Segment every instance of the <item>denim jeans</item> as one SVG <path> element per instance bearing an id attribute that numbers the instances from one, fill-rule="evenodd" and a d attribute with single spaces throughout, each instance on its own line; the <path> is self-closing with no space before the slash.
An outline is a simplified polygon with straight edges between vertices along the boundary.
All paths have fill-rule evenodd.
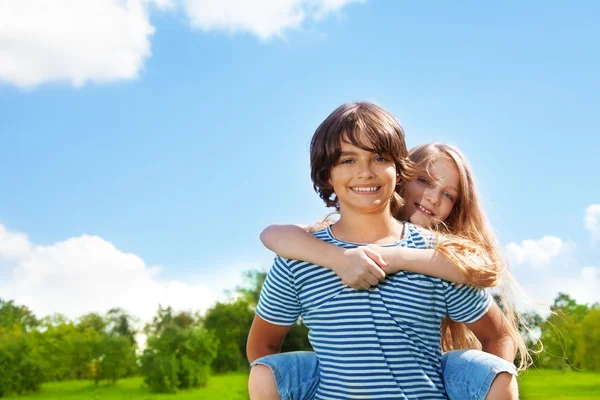
<path id="1" fill-rule="evenodd" d="M 502 372 L 507 372 L 513 375 L 517 374 L 515 366 L 511 363 L 494 355 L 477 350 L 457 350 L 443 354 L 442 360 L 443 382 L 450 400 L 484 400 L 496 375 Z M 319 383 L 319 370 L 317 356 L 312 352 L 290 352 L 267 356 L 256 360 L 251 365 L 253 366 L 259 364 L 269 367 L 274 375 L 279 395 L 282 400 L 305 400 L 313 398 Z"/>

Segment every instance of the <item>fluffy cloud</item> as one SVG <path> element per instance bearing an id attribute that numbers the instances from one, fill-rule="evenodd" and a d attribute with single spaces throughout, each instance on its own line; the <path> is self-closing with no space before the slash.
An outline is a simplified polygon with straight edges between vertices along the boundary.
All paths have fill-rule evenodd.
<path id="1" fill-rule="evenodd" d="M 32 87 L 44 82 L 67 81 L 78 87 L 89 81 L 102 82 L 135 78 L 139 74 L 144 62 L 150 55 L 149 37 L 155 32 L 148 19 L 147 10 L 148 3 L 156 3 L 158 7 L 166 7 L 170 3 L 165 0 L 58 0 L 48 1 L 26 0 L 1 0 L 0 5 L 0 80 L 22 87 Z"/>
<path id="2" fill-rule="evenodd" d="M 551 279 L 546 279 L 544 285 L 548 293 L 544 300 L 553 301 L 556 297 L 558 292 L 562 292 L 568 294 L 580 303 L 592 304 L 600 301 L 600 275 L 598 267 L 585 267 L 580 269 L 578 273 L 558 278 L 556 276 Z"/>
<path id="3" fill-rule="evenodd" d="M 591 233 L 592 241 L 594 243 L 600 240 L 600 204 L 592 204 L 586 208 L 584 220 L 585 228 L 587 230 Z"/>
<path id="4" fill-rule="evenodd" d="M 107 241 L 97 236 L 82 235 L 47 246 L 35 245 L 24 234 L 9 232 L 0 224 L 0 268 L 5 271 L 0 276 L 0 292 L 3 298 L 14 299 L 17 303 L 27 305 L 39 316 L 60 312 L 73 319 L 87 312 L 105 312 L 112 307 L 119 306 L 144 320 L 149 320 L 156 311 L 158 304 L 170 305 L 177 309 L 205 310 L 212 305 L 219 295 L 214 289 L 201 284 L 161 279 L 159 267 L 150 267 L 137 255 L 123 252 Z"/>
<path id="5" fill-rule="evenodd" d="M 360 2 L 364 0 L 257 0 L 253 1 L 239 0 L 182 0 L 184 8 L 193 27 L 206 31 L 215 30 L 222 30 L 232 33 L 240 32 L 253 34 L 264 40 L 274 37 L 281 36 L 284 30 L 292 28 L 298 28 L 307 20 L 319 20 L 331 13 L 336 12 L 348 4 L 354 2 Z"/>
<path id="6" fill-rule="evenodd" d="M 561 254 L 569 251 L 574 245 L 573 243 L 565 242 L 561 238 L 550 236 L 545 236 L 538 240 L 523 240 L 520 245 L 513 242 L 509 243 L 506 247 L 510 262 L 514 265 L 528 264 L 536 268 L 542 267 L 548 264 L 554 258 Z"/>
<path id="7" fill-rule="evenodd" d="M 353 2 L 361 2 L 365 0 L 258 0 L 252 1 L 230 0 L 66 0 L 40 1 L 34 0 L 0 0 L 0 83 L 4 82 L 21 87 L 30 88 L 46 82 L 68 82 L 77 87 L 89 82 L 104 82 L 135 79 L 140 73 L 146 60 L 150 55 L 150 38 L 155 30 L 148 18 L 149 8 L 154 6 L 157 11 L 183 9 L 192 27 L 205 31 L 223 31 L 231 33 L 249 33 L 263 39 L 280 36 L 285 29 L 298 28 L 307 20 L 319 20 Z"/>

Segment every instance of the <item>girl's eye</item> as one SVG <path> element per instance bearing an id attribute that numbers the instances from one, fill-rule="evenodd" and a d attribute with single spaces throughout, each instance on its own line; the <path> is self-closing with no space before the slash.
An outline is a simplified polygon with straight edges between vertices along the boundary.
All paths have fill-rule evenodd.
<path id="1" fill-rule="evenodd" d="M 416 179 L 418 180 L 417 181 L 423 184 L 424 184 L 428 185 L 429 183 L 425 178 L 421 177 L 420 177 Z"/>
<path id="2" fill-rule="evenodd" d="M 454 197 L 450 194 L 451 193 L 445 192 L 443 195 L 447 198 L 452 201 L 454 201 Z"/>

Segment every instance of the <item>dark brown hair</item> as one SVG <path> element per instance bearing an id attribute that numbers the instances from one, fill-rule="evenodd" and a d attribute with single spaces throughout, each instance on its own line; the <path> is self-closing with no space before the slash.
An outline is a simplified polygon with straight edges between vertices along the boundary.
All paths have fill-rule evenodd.
<path id="1" fill-rule="evenodd" d="M 339 202 L 329 181 L 331 168 L 338 163 L 341 152 L 341 141 L 344 140 L 366 151 L 387 155 L 393 159 L 398 173 L 401 178 L 401 185 L 396 186 L 395 192 L 391 200 L 391 211 L 394 215 L 403 204 L 403 200 L 399 194 L 402 184 L 408 180 L 414 179 L 414 169 L 409 159 L 404 136 L 404 132 L 399 122 L 389 113 L 382 108 L 374 104 L 365 102 L 343 104 L 332 112 L 320 125 L 316 130 L 310 143 L 311 176 L 313 187 L 328 207 L 334 207 L 339 210 Z"/>

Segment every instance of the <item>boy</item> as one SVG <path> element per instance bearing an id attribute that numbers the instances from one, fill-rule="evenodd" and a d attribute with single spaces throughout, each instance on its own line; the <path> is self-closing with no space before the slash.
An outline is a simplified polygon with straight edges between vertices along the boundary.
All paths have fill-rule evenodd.
<path id="1" fill-rule="evenodd" d="M 487 293 L 467 286 L 459 286 L 440 279 L 408 272 L 400 272 L 387 277 L 382 283 L 370 290 L 357 290 L 346 287 L 332 270 L 300 261 L 284 259 L 277 257 L 264 285 L 247 345 L 248 358 L 252 362 L 264 356 L 278 353 L 285 334 L 300 316 L 310 330 L 309 338 L 319 360 L 321 378 L 313 393 L 307 393 L 306 398 L 359 398 L 366 399 L 413 398 L 446 399 L 441 379 L 440 325 L 446 314 L 458 322 L 465 322 L 487 348 L 511 346 L 510 339 L 501 333 L 502 315 Z M 340 219 L 333 225 L 314 234 L 317 238 L 347 248 L 369 243 L 385 246 L 433 247 L 432 235 L 414 225 L 397 221 L 393 216 L 402 201 L 398 194 L 400 181 L 411 176 L 402 128 L 390 114 L 376 105 L 366 103 L 345 104 L 334 111 L 317 129 L 311 143 L 311 175 L 315 189 L 328 206 L 335 206 L 340 212 Z M 249 385 L 251 398 L 280 398 L 278 393 L 257 393 L 252 382 L 262 379 L 278 379 L 277 370 L 258 361 L 252 368 Z M 302 385 L 313 371 L 298 371 L 298 385 Z"/>

